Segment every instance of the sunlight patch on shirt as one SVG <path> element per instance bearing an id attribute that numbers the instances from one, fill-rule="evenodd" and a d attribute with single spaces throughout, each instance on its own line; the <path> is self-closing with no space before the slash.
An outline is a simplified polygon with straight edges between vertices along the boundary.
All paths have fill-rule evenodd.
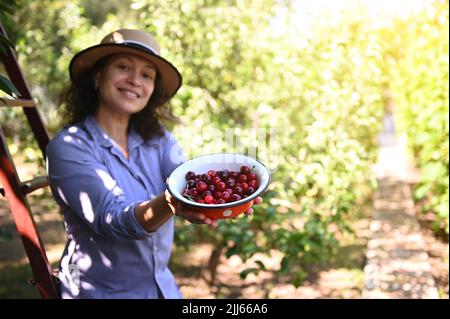
<path id="1" fill-rule="evenodd" d="M 81 287 L 85 290 L 92 290 L 92 291 L 96 289 L 93 285 L 88 282 L 81 282 Z"/>
<path id="2" fill-rule="evenodd" d="M 106 217 L 106 222 L 107 224 L 111 224 L 113 217 L 111 213 L 108 213 Z"/>
<path id="3" fill-rule="evenodd" d="M 92 260 L 90 256 L 85 254 L 83 255 L 82 255 L 80 259 L 79 259 L 77 263 L 78 269 L 85 272 L 85 271 L 89 270 L 89 269 L 92 265 Z"/>
<path id="4" fill-rule="evenodd" d="M 117 186 L 116 185 L 112 191 L 112 193 L 116 196 L 118 196 L 124 194 L 124 193 L 120 187 Z"/>
<path id="5" fill-rule="evenodd" d="M 68 270 L 70 259 L 74 253 L 77 246 L 75 241 L 71 240 L 68 245 L 67 250 L 67 254 L 62 258 L 61 262 L 61 266 L 63 270 L 64 271 L 68 271 Z M 63 272 L 59 273 L 62 274 Z"/>
<path id="6" fill-rule="evenodd" d="M 66 205 L 68 205 L 67 199 L 66 198 L 63 192 L 60 187 L 57 187 L 57 190 L 58 194 Z"/>
<path id="7" fill-rule="evenodd" d="M 110 259 L 106 257 L 106 255 L 101 252 L 100 251 L 100 256 L 102 261 L 105 266 L 106 267 L 111 269 L 112 267 L 112 263 Z"/>
<path id="8" fill-rule="evenodd" d="M 117 182 L 108 173 L 103 170 L 99 169 L 95 169 L 97 174 L 101 179 L 106 189 L 113 192 L 114 196 L 118 196 L 124 193 L 123 192 L 121 188 L 117 186 Z"/>
<path id="9" fill-rule="evenodd" d="M 68 131 L 70 133 L 74 133 L 78 132 L 78 128 L 74 126 L 73 126 L 69 128 Z"/>
<path id="10" fill-rule="evenodd" d="M 89 221 L 91 224 L 94 220 L 94 213 L 91 201 L 88 194 L 85 192 L 80 192 L 79 198 L 82 208 L 83 213 L 87 221 Z"/>
<path id="11" fill-rule="evenodd" d="M 74 141 L 73 137 L 68 135 L 66 135 L 63 137 L 63 141 L 64 141 L 68 143 L 73 143 Z"/>
<path id="12" fill-rule="evenodd" d="M 111 191 L 116 185 L 117 183 L 108 173 L 100 169 L 96 169 L 96 172 L 103 182 L 104 186 L 109 190 Z"/>

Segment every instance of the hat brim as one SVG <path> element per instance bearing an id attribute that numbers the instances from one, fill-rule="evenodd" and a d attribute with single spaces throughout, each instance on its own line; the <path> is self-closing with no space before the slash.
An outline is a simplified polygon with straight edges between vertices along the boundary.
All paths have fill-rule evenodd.
<path id="1" fill-rule="evenodd" d="M 164 100 L 164 102 L 171 98 L 177 92 L 181 85 L 182 81 L 182 77 L 178 70 L 168 61 L 149 50 L 141 46 L 117 43 L 112 43 L 110 44 L 101 44 L 90 47 L 76 54 L 72 59 L 69 66 L 70 77 L 73 80 L 79 75 L 91 68 L 96 62 L 105 57 L 114 54 L 124 53 L 136 55 L 150 61 L 156 68 L 161 82 L 161 95 Z"/>

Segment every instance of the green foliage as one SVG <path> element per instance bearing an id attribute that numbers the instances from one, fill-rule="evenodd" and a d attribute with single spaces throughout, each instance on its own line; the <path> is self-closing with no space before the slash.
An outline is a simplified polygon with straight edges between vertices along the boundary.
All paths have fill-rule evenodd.
<path id="1" fill-rule="evenodd" d="M 448 118 L 449 110 L 449 28 L 448 1 L 435 2 L 434 6 L 407 21 L 399 22 L 397 27 L 403 30 L 401 37 L 392 35 L 391 67 L 392 87 L 396 104 L 396 118 L 400 131 L 406 135 L 411 152 L 416 164 L 421 169 L 421 178 L 415 189 L 416 200 L 424 202 L 423 211 L 435 213 L 436 217 L 436 229 L 443 229 L 449 234 L 449 122 Z"/>
<path id="2" fill-rule="evenodd" d="M 14 84 L 7 78 L 1 75 L 0 76 L 0 90 L 13 97 L 16 95 L 16 96 L 20 96 L 20 94 Z"/>
<path id="3" fill-rule="evenodd" d="M 374 178 L 371 174 L 371 165 L 376 158 L 376 139 L 384 109 L 384 88 L 386 84 L 379 65 L 383 60 L 379 40 L 369 36 L 370 30 L 360 19 L 342 19 L 337 37 L 334 25 L 322 25 L 313 38 L 302 35 L 276 36 L 270 28 L 277 3 L 252 1 L 172 1 L 163 5 L 152 1 L 135 1 L 132 6 L 140 11 L 145 27 L 157 35 L 166 56 L 180 69 L 184 77 L 183 87 L 173 102 L 177 114 L 185 124 L 173 129 L 189 157 L 205 153 L 255 149 L 255 154 L 273 170 L 273 181 L 262 205 L 256 206 L 254 216 L 228 221 L 221 221 L 217 229 L 213 230 L 186 225 L 177 229 L 176 242 L 178 247 L 187 246 L 198 240 L 225 246 L 226 257 L 237 255 L 244 261 L 258 253 L 269 254 L 274 249 L 284 254 L 280 273 L 296 273 L 295 284 L 299 285 L 313 266 L 326 260 L 338 243 L 336 233 L 349 231 L 346 220 L 348 211 L 357 208 L 370 193 L 370 189 L 361 185 L 374 185 Z M 238 141 L 224 142 L 224 131 L 238 136 Z M 242 276 L 265 270 L 263 265 L 243 271 Z M 262 140 L 251 130 L 266 131 L 266 139 Z"/>
<path id="4" fill-rule="evenodd" d="M 8 230 L 1 228 L 0 229 L 0 242 L 5 241 L 10 241 L 12 239 L 12 235 Z"/>
<path id="5" fill-rule="evenodd" d="M 14 84 L 6 77 L 0 74 L 0 90 L 9 95 L 13 97 L 16 96 L 21 96 Z M 14 48 L 13 43 L 6 37 L 2 34 L 0 34 L 0 54 L 7 54 L 9 48 Z M 0 10 L 2 11 L 9 12 L 13 10 L 12 8 L 14 4 L 14 2 L 8 5 L 2 3 L 0 6 Z M 0 17 L 4 17 L 5 14 L 2 12 Z"/>

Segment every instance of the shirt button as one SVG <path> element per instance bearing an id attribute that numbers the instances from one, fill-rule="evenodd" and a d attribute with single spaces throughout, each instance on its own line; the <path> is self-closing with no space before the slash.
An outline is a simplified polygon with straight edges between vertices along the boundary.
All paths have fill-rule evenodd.
<path id="1" fill-rule="evenodd" d="M 154 253 L 155 252 L 157 252 L 157 247 L 155 245 L 153 248 Z"/>

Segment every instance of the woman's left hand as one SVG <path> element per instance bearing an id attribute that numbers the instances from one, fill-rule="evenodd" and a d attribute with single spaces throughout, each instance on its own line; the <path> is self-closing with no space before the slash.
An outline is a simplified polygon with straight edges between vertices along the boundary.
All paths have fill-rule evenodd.
<path id="1" fill-rule="evenodd" d="M 209 225 L 214 228 L 217 226 L 217 221 L 206 217 L 204 214 L 188 209 L 186 205 L 172 197 L 168 191 L 166 191 L 165 196 L 167 202 L 170 207 L 175 215 L 182 217 L 188 220 L 189 222 L 197 224 L 205 224 Z M 260 197 L 256 197 L 253 201 L 251 206 L 255 205 L 262 203 L 263 199 Z M 250 207 L 245 213 L 246 216 L 252 215 L 254 210 Z M 238 218 L 240 216 L 236 216 L 234 219 Z"/>
<path id="2" fill-rule="evenodd" d="M 178 216 L 182 217 L 188 220 L 189 222 L 197 224 L 206 224 L 214 228 L 217 226 L 217 221 L 206 217 L 203 213 L 198 212 L 191 210 L 183 203 L 173 198 L 167 190 L 165 193 L 165 199 L 174 214 Z"/>
<path id="3" fill-rule="evenodd" d="M 245 213 L 247 216 L 252 215 L 254 210 L 253 210 L 252 206 L 255 205 L 257 205 L 263 202 L 263 201 L 262 197 L 258 197 L 254 199 L 251 206 Z M 236 217 L 238 217 L 237 215 Z"/>

